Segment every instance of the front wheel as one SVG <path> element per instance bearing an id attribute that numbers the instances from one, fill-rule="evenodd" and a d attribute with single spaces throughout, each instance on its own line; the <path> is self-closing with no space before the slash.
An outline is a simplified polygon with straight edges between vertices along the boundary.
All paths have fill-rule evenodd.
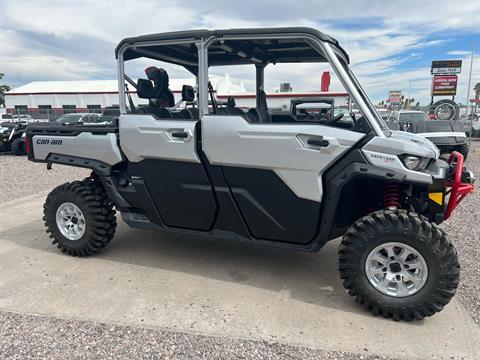
<path id="1" fill-rule="evenodd" d="M 459 266 L 456 252 L 452 244 L 448 241 L 444 232 L 425 218 L 413 213 L 402 210 L 385 210 L 375 212 L 358 220 L 345 234 L 339 249 L 339 267 L 344 286 L 355 300 L 374 314 L 397 320 L 419 320 L 441 311 L 449 302 L 455 293 L 459 282 Z"/>
<path id="2" fill-rule="evenodd" d="M 108 198 L 102 185 L 93 179 L 88 178 L 83 181 L 77 181 L 60 185 L 49 194 L 44 205 L 44 219 L 47 230 L 53 243 L 63 252 L 73 256 L 87 256 L 101 251 L 113 239 L 116 227 L 116 219 L 113 204 Z"/>

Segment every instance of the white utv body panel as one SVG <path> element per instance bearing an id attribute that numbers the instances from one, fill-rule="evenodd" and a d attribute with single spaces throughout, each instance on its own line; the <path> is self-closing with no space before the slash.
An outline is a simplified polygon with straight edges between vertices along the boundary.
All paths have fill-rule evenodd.
<path id="1" fill-rule="evenodd" d="M 120 143 L 122 150 L 129 161 L 136 162 L 149 158 L 193 162 L 200 163 L 200 160 L 195 150 L 196 145 L 195 138 L 195 125 L 198 121 L 190 120 L 158 119 L 151 115 L 131 115 L 121 114 L 119 121 Z M 186 133 L 186 138 L 177 138 L 172 135 L 176 133 Z"/>
<path id="2" fill-rule="evenodd" d="M 387 138 L 383 137 L 375 137 L 366 144 L 362 150 L 369 162 L 373 165 L 392 170 L 405 175 L 407 180 L 429 184 L 433 181 L 431 175 L 420 171 L 411 170 L 406 168 L 401 161 L 398 155 L 412 155 L 424 158 L 428 158 L 439 159 L 439 150 L 431 141 L 419 135 L 401 131 L 392 131 L 391 136 Z"/>
<path id="3" fill-rule="evenodd" d="M 375 137 L 366 144 L 363 148 L 363 150 L 373 151 L 386 154 L 397 155 L 405 154 L 438 159 L 439 155 L 438 148 L 429 140 L 419 135 L 401 131 L 392 131 L 391 136 L 389 137 Z"/>
<path id="4" fill-rule="evenodd" d="M 240 116 L 207 115 L 202 118 L 202 147 L 210 163 L 216 165 L 234 166 L 267 169 L 275 172 L 298 197 L 314 201 L 321 202 L 323 193 L 321 175 L 326 168 L 353 145 L 366 135 L 364 134 L 317 124 L 304 124 L 250 123 Z M 308 144 L 308 139 L 328 141 L 328 146 L 322 147 Z"/>
<path id="5" fill-rule="evenodd" d="M 75 136 L 41 135 L 33 135 L 32 144 L 36 160 L 46 160 L 51 153 L 101 161 L 109 165 L 113 165 L 122 161 L 122 156 L 119 148 L 117 144 L 117 137 L 115 133 L 99 134 L 94 134 L 87 132 L 82 132 Z"/>
<path id="6" fill-rule="evenodd" d="M 413 143 L 422 146 L 422 147 L 432 151 L 434 154 L 427 157 L 434 157 L 432 158 L 438 159 L 440 155 L 439 151 L 435 144 L 423 136 L 419 134 L 415 134 L 403 131 L 392 131 L 389 139 L 393 139 L 404 140 L 408 141 L 409 143 Z M 413 151 L 409 146 L 408 150 Z"/>

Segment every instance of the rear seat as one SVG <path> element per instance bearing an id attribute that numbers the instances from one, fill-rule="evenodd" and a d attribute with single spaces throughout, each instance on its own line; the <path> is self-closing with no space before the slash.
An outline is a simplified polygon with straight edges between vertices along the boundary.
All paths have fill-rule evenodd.
<path id="1" fill-rule="evenodd" d="M 229 97 L 227 101 L 227 105 L 224 107 L 219 107 L 217 113 L 217 114 L 222 115 L 238 115 L 247 118 L 247 116 L 245 112 L 241 109 L 237 107 L 236 106 L 235 100 L 233 97 Z"/>

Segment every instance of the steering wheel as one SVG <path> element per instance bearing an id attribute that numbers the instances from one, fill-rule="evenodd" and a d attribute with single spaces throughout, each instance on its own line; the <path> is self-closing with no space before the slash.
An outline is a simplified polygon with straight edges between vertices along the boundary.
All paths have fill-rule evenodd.
<path id="1" fill-rule="evenodd" d="M 337 123 L 339 121 L 345 116 L 343 115 L 345 114 L 341 113 L 333 117 L 333 119 L 327 121 L 326 124 L 327 125 L 333 125 Z"/>

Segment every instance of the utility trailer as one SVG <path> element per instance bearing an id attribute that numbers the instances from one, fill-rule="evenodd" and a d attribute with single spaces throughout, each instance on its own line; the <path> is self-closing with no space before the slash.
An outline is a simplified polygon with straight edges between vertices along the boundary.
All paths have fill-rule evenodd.
<path id="1" fill-rule="evenodd" d="M 314 29 L 298 28 L 206 30 L 163 33 L 124 39 L 115 50 L 118 66 L 120 116 L 116 124 L 94 127 L 69 125 L 33 124 L 28 126 L 29 160 L 48 163 L 90 168 L 93 174 L 86 179 L 60 185 L 49 194 L 44 205 L 44 221 L 52 241 L 61 251 L 74 256 L 92 255 L 108 245 L 114 237 L 117 211 L 128 225 L 138 228 L 181 233 L 190 236 L 209 236 L 224 240 L 234 239 L 258 244 L 312 252 L 318 251 L 330 240 L 343 236 L 339 251 L 339 273 L 349 294 L 372 313 L 399 320 L 421 319 L 439 312 L 453 297 L 459 281 L 459 265 L 455 249 L 438 224 L 449 218 L 460 201 L 473 190 L 473 175 L 463 168 L 463 155 L 454 152 L 448 162 L 440 159 L 438 149 L 427 139 L 410 133 L 389 130 L 350 69 L 348 55 L 335 39 Z M 340 117 L 332 117 L 326 121 L 304 121 L 293 114 L 276 114 L 269 110 L 264 89 L 264 68 L 276 63 L 329 63 L 359 109 L 349 126 L 339 126 Z M 218 103 L 208 80 L 209 68 L 224 66 L 250 65 L 256 75 L 256 106 L 246 110 L 236 108 L 234 99 L 223 104 Z M 146 77 L 134 81 L 124 72 L 124 62 L 141 58 L 161 61 L 184 67 L 196 77 L 197 87 L 183 86 L 181 101 L 175 105 L 166 70 L 152 66 L 145 70 Z M 126 83 L 135 88 L 138 96 L 148 100 L 148 106 L 137 107 L 126 92 Z"/>

